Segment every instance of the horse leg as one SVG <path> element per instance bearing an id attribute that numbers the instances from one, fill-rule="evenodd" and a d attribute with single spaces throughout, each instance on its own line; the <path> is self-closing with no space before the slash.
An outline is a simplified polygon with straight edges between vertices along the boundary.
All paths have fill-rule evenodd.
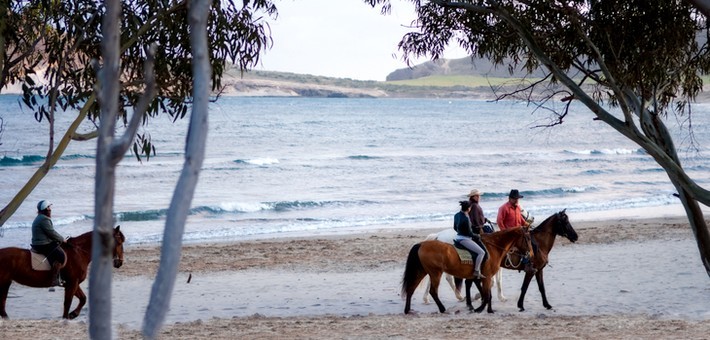
<path id="1" fill-rule="evenodd" d="M 471 311 L 474 309 L 472 303 L 470 290 L 472 285 L 474 281 L 473 279 L 466 279 L 465 282 L 466 298 L 465 296 L 466 302 L 466 304 L 469 310 Z"/>
<path id="2" fill-rule="evenodd" d="M 493 277 L 489 277 L 485 279 L 484 279 L 482 284 L 483 288 L 483 293 L 484 299 L 488 300 L 487 301 L 487 312 L 490 313 L 494 313 L 494 311 L 492 308 L 492 281 Z"/>
<path id="3" fill-rule="evenodd" d="M 445 308 L 443 304 L 440 300 L 438 296 L 438 288 L 440 281 L 441 277 L 441 273 L 438 273 L 438 275 L 432 275 L 431 273 L 429 274 L 430 278 L 430 282 L 431 286 L 429 292 L 429 293 L 432 297 L 437 305 L 441 313 L 444 313 L 446 309 Z"/>
<path id="4" fill-rule="evenodd" d="M 481 298 L 482 304 L 478 307 L 474 309 L 474 312 L 479 313 L 485 308 L 486 304 L 486 300 L 482 285 L 480 280 L 478 279 L 473 280 L 479 292 L 479 296 L 481 296 Z"/>
<path id="5" fill-rule="evenodd" d="M 69 313 L 74 295 L 78 288 L 78 284 L 74 282 L 65 282 L 64 298 L 63 309 L 63 313 L 62 317 L 65 319 L 72 319 L 77 316 L 72 317 Z"/>
<path id="6" fill-rule="evenodd" d="M 454 277 L 453 276 L 448 274 L 444 274 L 446 280 L 449 284 L 454 292 L 456 297 L 459 301 L 463 301 L 464 297 L 461 295 L 460 290 L 457 286 L 454 281 Z"/>
<path id="7" fill-rule="evenodd" d="M 426 276 L 423 280 L 426 280 L 427 283 L 426 288 L 424 292 L 423 299 L 423 303 L 425 304 L 429 304 L 429 298 L 430 282 L 427 278 Z"/>
<path id="8" fill-rule="evenodd" d="M 427 274 L 423 272 L 417 272 L 415 276 L 411 279 L 413 280 L 411 285 L 407 284 L 405 288 L 401 291 L 405 294 L 406 298 L 404 313 L 408 314 L 411 309 L 411 299 L 416 289 L 424 278 L 425 278 Z"/>
<path id="9" fill-rule="evenodd" d="M 507 298 L 503 295 L 502 286 L 502 270 L 499 270 L 495 276 L 495 284 L 497 288 L 498 296 L 499 301 L 503 302 L 507 301 Z"/>
<path id="10" fill-rule="evenodd" d="M 69 318 L 72 319 L 78 317 L 82 309 L 85 304 L 87 299 L 85 294 L 79 285 L 77 285 L 74 295 L 74 296 L 78 298 L 79 302 L 76 308 L 69 314 Z"/>
<path id="11" fill-rule="evenodd" d="M 525 271 L 525 275 L 523 283 L 521 289 L 521 293 L 517 304 L 520 312 L 525 311 L 524 306 L 524 298 L 532 278 L 534 274 L 526 272 Z"/>
<path id="12" fill-rule="evenodd" d="M 545 289 L 542 269 L 541 269 L 537 271 L 535 275 L 536 279 L 542 298 L 543 305 L 547 310 L 552 309 L 552 307 L 548 302 Z"/>
<path id="13" fill-rule="evenodd" d="M 10 282 L 6 283 L 0 284 L 0 317 L 4 319 L 8 319 L 8 316 L 5 308 L 10 286 L 12 282 L 11 280 Z"/>

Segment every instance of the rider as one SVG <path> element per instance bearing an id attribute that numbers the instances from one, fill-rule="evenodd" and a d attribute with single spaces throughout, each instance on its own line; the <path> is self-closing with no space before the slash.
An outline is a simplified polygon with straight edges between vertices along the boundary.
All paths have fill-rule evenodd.
<path id="1" fill-rule="evenodd" d="M 457 241 L 469 251 L 477 255 L 475 260 L 473 277 L 479 279 L 486 278 L 481 273 L 481 264 L 485 255 L 485 251 L 471 239 L 476 236 L 474 236 L 471 223 L 469 216 L 471 209 L 471 205 L 469 201 L 460 201 L 461 209 L 454 217 L 454 228 L 457 232 L 455 239 Z"/>
<path id="2" fill-rule="evenodd" d="M 59 273 L 66 259 L 66 255 L 60 245 L 64 243 L 64 239 L 53 227 L 53 223 L 51 219 L 52 205 L 48 200 L 40 200 L 37 205 L 38 214 L 32 224 L 32 236 L 31 247 L 37 252 L 46 256 L 51 265 L 51 273 L 52 281 L 51 286 L 61 286 L 62 282 Z"/>
<path id="3" fill-rule="evenodd" d="M 497 218 L 497 224 L 500 230 L 504 230 L 524 226 L 530 226 L 530 224 L 521 213 L 521 207 L 519 204 L 519 199 L 525 197 L 520 194 L 518 189 L 512 189 L 509 194 L 508 198 L 508 202 L 505 203 L 499 208 Z M 522 260 L 525 265 L 525 271 L 532 273 L 537 272 L 527 257 Z"/>
<path id="4" fill-rule="evenodd" d="M 474 234 L 480 235 L 482 233 L 490 233 L 483 228 L 487 220 L 484 216 L 483 211 L 479 204 L 480 198 L 483 194 L 482 192 L 477 189 L 473 189 L 468 195 L 468 199 L 471 206 L 470 218 Z"/>

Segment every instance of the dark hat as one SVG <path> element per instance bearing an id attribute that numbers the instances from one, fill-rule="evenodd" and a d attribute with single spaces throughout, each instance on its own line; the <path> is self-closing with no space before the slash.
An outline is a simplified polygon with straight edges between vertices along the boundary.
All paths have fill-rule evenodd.
<path id="1" fill-rule="evenodd" d="M 509 198 L 522 198 L 525 196 L 520 195 L 519 191 L 517 189 L 513 189 L 510 191 Z"/>

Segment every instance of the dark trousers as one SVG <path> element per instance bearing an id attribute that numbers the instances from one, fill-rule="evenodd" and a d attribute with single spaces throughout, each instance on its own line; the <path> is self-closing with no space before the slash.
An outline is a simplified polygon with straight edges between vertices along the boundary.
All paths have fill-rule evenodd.
<path id="1" fill-rule="evenodd" d="M 37 252 L 46 256 L 50 262 L 50 266 L 55 263 L 59 263 L 64 264 L 66 257 L 65 251 L 60 247 L 60 242 L 54 242 L 44 245 L 32 245 L 32 248 Z"/>

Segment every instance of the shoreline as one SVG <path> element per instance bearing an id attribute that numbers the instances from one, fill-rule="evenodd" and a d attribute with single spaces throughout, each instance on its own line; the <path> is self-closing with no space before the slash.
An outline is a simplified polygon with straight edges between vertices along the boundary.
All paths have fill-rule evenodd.
<path id="1" fill-rule="evenodd" d="M 682 271 L 660 280 L 640 278 L 648 287 L 638 286 L 634 281 L 638 275 L 651 275 L 678 270 L 679 265 L 652 269 L 638 261 L 653 261 L 653 255 L 629 259 L 640 264 L 640 274 L 616 270 L 608 274 L 605 265 L 615 265 L 612 255 L 605 255 L 605 261 L 596 261 L 598 251 L 657 251 L 659 242 L 670 249 L 694 239 L 685 219 L 678 217 L 629 220 L 582 222 L 570 221 L 581 237 L 576 244 L 557 237 L 545 277 L 548 293 L 555 310 L 548 311 L 541 307 L 533 282 L 526 298 L 527 312 L 519 313 L 515 307 L 519 275 L 513 271 L 504 272 L 508 302 L 500 302 L 494 297 L 496 314 L 470 314 L 464 304 L 456 302 L 446 284 L 440 286 L 442 300 L 449 310 L 444 314 L 437 313 L 435 306 L 421 304 L 421 288 L 415 293 L 414 314 L 404 315 L 397 288 L 407 251 L 429 233 L 440 229 L 387 229 L 360 234 L 307 236 L 219 243 L 189 244 L 184 246 L 177 281 L 182 290 L 174 294 L 170 309 L 192 321 L 166 322 L 159 339 L 310 338 L 375 338 L 420 339 L 482 335 L 503 338 L 568 338 L 572 339 L 611 338 L 647 339 L 668 338 L 701 339 L 710 334 L 710 309 L 701 305 L 695 319 L 673 314 L 673 309 L 684 302 L 703 303 L 710 294 L 707 288 L 707 277 L 702 277 L 691 298 L 687 284 L 676 281 L 690 277 Z M 27 288 L 27 294 L 8 300 L 8 315 L 19 314 L 20 307 L 27 308 L 29 317 L 0 321 L 0 333 L 9 338 L 68 338 L 85 337 L 89 311 L 85 308 L 77 320 L 59 321 L 60 302 L 46 302 L 47 296 L 57 299 L 62 294 Z M 159 261 L 159 246 L 132 246 L 126 248 L 126 261 L 123 267 L 114 271 L 114 300 L 127 301 L 120 294 L 151 284 Z M 126 309 L 126 304 L 113 302 L 116 338 L 141 339 L 137 323 L 125 324 L 117 320 L 126 317 L 142 319 L 142 312 Z M 606 299 L 627 299 L 621 312 L 608 312 Z M 574 273 L 564 262 L 575 256 L 588 263 Z M 590 301 L 582 298 L 592 287 L 608 289 Z M 696 248 L 682 258 L 667 257 L 674 261 L 698 261 Z M 669 311 L 663 314 L 646 311 L 648 302 L 661 304 L 657 308 Z M 315 308 L 326 314 L 302 315 L 299 308 Z M 146 297 L 132 294 L 130 305 L 147 302 Z M 369 300 L 357 299 L 363 288 L 373 292 Z M 374 282 L 369 288 L 361 283 L 369 276 Z M 692 273 L 696 287 L 699 273 L 694 265 Z M 186 286 L 185 277 L 193 274 L 193 282 Z M 191 303 L 192 299 L 199 299 L 205 306 Z M 636 294 L 650 300 L 635 301 Z"/>

